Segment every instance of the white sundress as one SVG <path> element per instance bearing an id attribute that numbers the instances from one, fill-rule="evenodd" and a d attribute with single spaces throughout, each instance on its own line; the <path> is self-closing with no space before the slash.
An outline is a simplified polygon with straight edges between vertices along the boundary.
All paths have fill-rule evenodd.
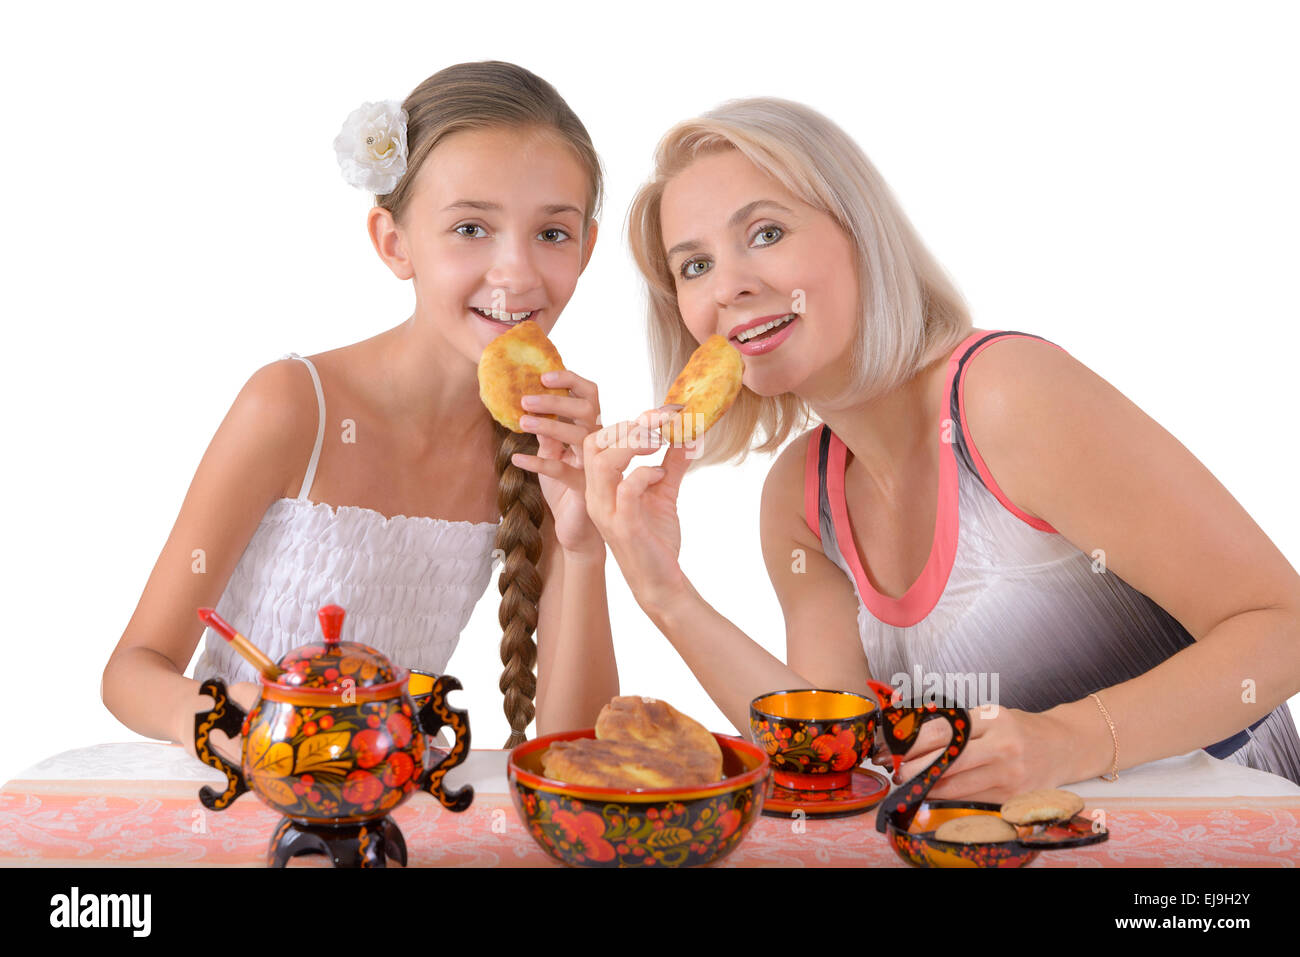
<path id="1" fill-rule="evenodd" d="M 346 609 L 342 640 L 364 643 L 384 652 L 396 667 L 442 674 L 474 607 L 489 583 L 498 524 L 403 516 L 386 517 L 373 509 L 313 502 L 307 497 L 314 481 L 325 430 L 325 400 L 316 368 L 307 358 L 289 354 L 308 366 L 318 398 L 319 422 L 313 453 L 298 497 L 277 499 L 266 511 L 233 572 L 215 610 L 274 660 L 320 636 L 317 614 L 323 605 L 336 604 Z M 214 677 L 229 683 L 258 680 L 257 672 L 218 634 L 207 628 L 203 650 L 192 675 L 199 681 Z"/>

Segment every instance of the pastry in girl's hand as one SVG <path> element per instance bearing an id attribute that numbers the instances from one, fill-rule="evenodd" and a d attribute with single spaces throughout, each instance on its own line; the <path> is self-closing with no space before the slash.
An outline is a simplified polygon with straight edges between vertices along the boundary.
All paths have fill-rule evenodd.
<path id="1" fill-rule="evenodd" d="M 658 431 L 669 444 L 681 444 L 698 440 L 730 408 L 740 391 L 744 364 L 741 354 L 725 337 L 715 334 L 696 349 L 673 384 L 663 405 L 683 405 L 679 415 L 659 425 Z"/>
<path id="2" fill-rule="evenodd" d="M 519 422 L 520 415 L 527 414 L 520 402 L 522 396 L 541 393 L 560 396 L 568 396 L 568 390 L 548 388 L 542 385 L 541 374 L 550 371 L 561 371 L 565 368 L 557 350 L 534 320 L 523 320 L 514 327 L 498 336 L 484 349 L 478 364 L 478 376 L 480 399 L 496 421 L 517 434 L 522 432 Z M 533 412 L 534 416 L 556 418 L 553 414 Z"/>
<path id="3" fill-rule="evenodd" d="M 1001 817 L 1012 824 L 1023 825 L 1068 820 L 1083 810 L 1084 802 L 1080 796 L 1069 791 L 1058 789 L 1042 789 L 1015 796 L 1001 805 Z"/>

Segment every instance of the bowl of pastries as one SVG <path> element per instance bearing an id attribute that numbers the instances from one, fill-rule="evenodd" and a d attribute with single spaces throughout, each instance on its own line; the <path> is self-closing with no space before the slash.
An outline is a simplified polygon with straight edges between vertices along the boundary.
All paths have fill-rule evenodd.
<path id="1" fill-rule="evenodd" d="M 594 728 L 549 734 L 520 744 L 508 755 L 510 794 L 523 823 L 543 851 L 558 862 L 573 866 L 634 867 L 684 867 L 706 865 L 723 859 L 737 847 L 760 814 L 771 768 L 764 751 L 741 739 L 712 733 L 663 701 L 639 696 L 620 696 L 604 707 Z"/>

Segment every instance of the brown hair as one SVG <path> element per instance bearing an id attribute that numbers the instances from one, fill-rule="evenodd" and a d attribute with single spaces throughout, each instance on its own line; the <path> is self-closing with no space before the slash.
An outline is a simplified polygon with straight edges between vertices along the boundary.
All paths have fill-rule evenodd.
<path id="1" fill-rule="evenodd" d="M 648 291 L 648 337 L 656 396 L 662 396 L 697 346 L 678 310 L 674 272 L 667 265 L 659 208 L 667 183 L 702 155 L 735 149 L 810 206 L 828 213 L 851 239 L 856 252 L 860 298 L 857 332 L 852 348 L 854 374 L 847 393 L 865 399 L 897 388 L 937 355 L 950 353 L 970 332 L 973 320 L 957 288 L 920 239 L 884 180 L 855 141 L 830 119 L 802 104 L 772 97 L 731 100 L 699 117 L 676 124 L 658 143 L 652 177 L 635 194 L 628 216 L 629 244 Z M 773 452 L 815 417 L 810 404 L 793 393 L 764 397 L 744 386 L 727 415 L 707 432 L 694 466 L 745 458 L 750 451 Z"/>
<path id="2" fill-rule="evenodd" d="M 401 105 L 408 115 L 407 130 L 408 157 L 406 172 L 392 191 L 374 200 L 400 221 L 421 165 L 444 138 L 464 130 L 505 129 L 550 131 L 571 148 L 588 174 L 589 186 L 583 222 L 583 242 L 602 205 L 604 179 L 601 164 L 586 128 L 551 84 L 522 67 L 500 60 L 456 64 L 434 74 L 418 85 Z M 537 567 L 541 554 L 541 527 L 547 509 L 536 474 L 513 465 L 513 453 L 537 454 L 536 435 L 511 432 L 496 424 L 497 444 L 498 506 L 502 517 L 495 544 L 504 558 L 498 584 L 502 597 L 498 617 L 502 628 L 501 655 L 504 669 L 499 685 L 512 731 L 505 747 L 510 748 L 526 739 L 525 731 L 535 714 L 537 648 L 534 640 L 542 582 Z"/>

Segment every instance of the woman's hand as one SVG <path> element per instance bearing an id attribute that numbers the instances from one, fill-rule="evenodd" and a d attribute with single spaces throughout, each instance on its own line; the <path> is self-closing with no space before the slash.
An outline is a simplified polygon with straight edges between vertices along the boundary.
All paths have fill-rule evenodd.
<path id="1" fill-rule="evenodd" d="M 688 465 L 687 448 L 675 446 L 669 448 L 660 467 L 640 467 L 624 478 L 623 471 L 635 456 L 653 454 L 665 445 L 656 430 L 659 424 L 677 414 L 677 407 L 665 407 L 642 414 L 637 420 L 609 426 L 588 436 L 584 446 L 587 512 L 612 551 L 631 590 L 643 608 L 657 603 L 686 582 L 677 560 L 682 540 L 676 505 L 680 484 Z"/>
<path id="2" fill-rule="evenodd" d="M 927 796 L 934 798 L 1000 802 L 1027 791 L 1057 787 L 1068 782 L 1061 777 L 1061 758 L 1069 747 L 1062 726 L 1050 715 L 1000 707 L 970 709 L 971 731 L 966 747 L 947 769 Z M 905 782 L 920 773 L 937 758 L 950 739 L 951 730 L 945 721 L 932 719 L 924 725 L 900 770 L 899 782 Z M 888 762 L 888 749 L 878 758 Z"/>
<path id="3" fill-rule="evenodd" d="M 547 387 L 569 389 L 569 396 L 556 396 L 543 393 L 522 396 L 521 403 L 529 412 L 557 414 L 560 418 L 550 419 L 537 415 L 527 415 L 520 418 L 521 428 L 538 436 L 538 455 L 516 454 L 512 460 L 515 465 L 538 474 L 540 487 L 554 519 L 556 539 L 564 551 L 570 553 L 604 554 L 604 546 L 596 527 L 588 518 L 585 500 L 586 477 L 583 468 L 583 441 L 600 427 L 600 412 L 597 385 L 568 370 L 543 373 L 542 380 Z"/>

